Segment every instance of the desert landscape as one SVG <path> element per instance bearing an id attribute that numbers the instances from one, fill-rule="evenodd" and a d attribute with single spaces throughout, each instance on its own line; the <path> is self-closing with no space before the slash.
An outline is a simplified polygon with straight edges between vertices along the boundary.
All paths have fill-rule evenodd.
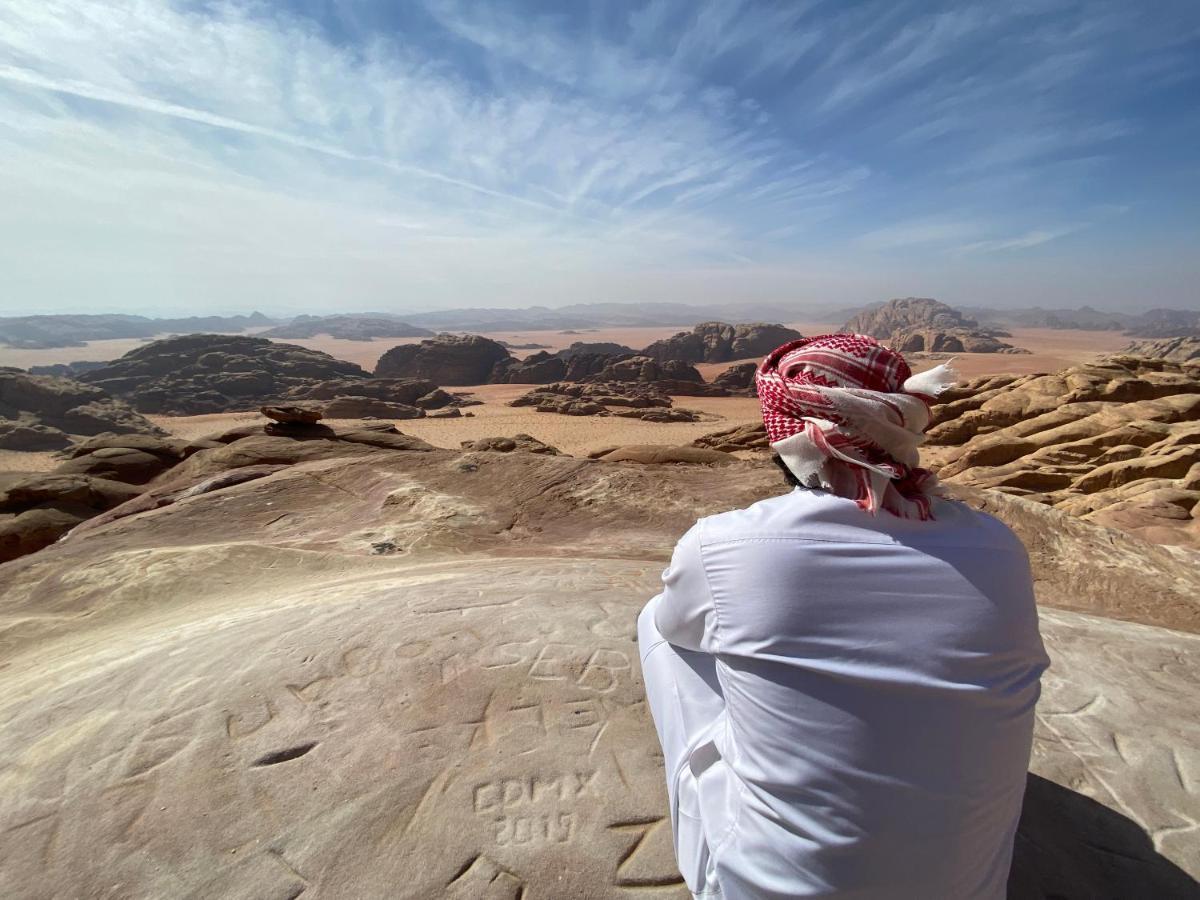
<path id="1" fill-rule="evenodd" d="M 0 880 L 6 896 L 523 898 L 685 896 L 672 856 L 659 753 L 641 690 L 634 622 L 677 538 L 697 518 L 787 490 L 770 459 L 749 373 L 779 338 L 852 323 L 794 323 L 595 330 L 582 335 L 532 331 L 351 341 L 194 335 L 137 344 L 129 355 L 69 378 L 0 371 L 5 446 L 0 467 L 0 783 Z M 935 404 L 924 455 L 951 495 L 1006 520 L 1029 548 L 1050 656 L 1009 897 L 1194 897 L 1200 868 L 1200 692 L 1200 374 L 1190 337 L 1137 346 L 1115 331 L 1013 327 L 995 351 L 912 351 L 917 369 L 954 355 L 965 380 Z M 946 345 L 961 326 L 933 328 L 945 309 L 900 299 L 860 325 Z M 23 351 L 2 361 L 76 362 L 83 347 Z"/>
<path id="2" fill-rule="evenodd" d="M 1200 253 L 1200 3 L 786 2 L 779 0 L 203 0 L 2 0 L 0 37 L 0 900 L 661 900 L 819 897 L 861 900 L 1200 900 Z"/>

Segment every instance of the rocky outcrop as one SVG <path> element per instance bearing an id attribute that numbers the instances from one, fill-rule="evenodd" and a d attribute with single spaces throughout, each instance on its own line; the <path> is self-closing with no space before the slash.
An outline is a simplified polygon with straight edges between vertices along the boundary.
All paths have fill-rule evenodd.
<path id="1" fill-rule="evenodd" d="M 32 375 L 47 375 L 62 378 L 75 379 L 81 374 L 109 365 L 107 361 L 75 361 L 70 363 L 63 364 L 37 365 L 29 367 L 28 372 Z"/>
<path id="2" fill-rule="evenodd" d="M 490 381 L 497 383 L 547 384 L 558 381 L 580 381 L 603 372 L 606 366 L 635 355 L 634 351 L 620 344 L 605 342 L 575 342 L 570 347 L 552 354 L 548 352 L 535 353 L 520 360 L 513 358 L 499 362 L 493 370 Z"/>
<path id="3" fill-rule="evenodd" d="M 0 449 L 28 451 L 60 450 L 80 437 L 106 433 L 155 435 L 163 432 L 124 403 L 115 399 L 103 390 L 71 380 L 49 376 L 33 376 L 14 370 L 0 371 Z"/>
<path id="4" fill-rule="evenodd" d="M 423 340 L 419 343 L 399 345 L 386 352 L 379 360 L 374 371 L 376 378 L 391 378 L 406 377 L 427 379 L 441 385 L 474 385 L 487 383 L 496 364 L 511 358 L 507 350 L 496 341 L 476 335 L 458 335 L 442 334 L 434 338 Z"/>
<path id="5" fill-rule="evenodd" d="M 692 442 L 695 447 L 711 449 L 726 452 L 731 452 L 747 450 L 764 451 L 770 449 L 765 427 L 760 421 L 728 428 L 699 437 Z"/>
<path id="6" fill-rule="evenodd" d="M 560 450 L 525 433 L 519 433 L 511 437 L 493 437 L 461 442 L 462 450 L 473 451 L 507 453 L 517 451 L 527 452 L 537 454 L 555 456 L 563 455 Z"/>
<path id="7" fill-rule="evenodd" d="M 358 366 L 314 350 L 255 337 L 195 334 L 152 342 L 135 349 L 102 368 L 80 375 L 80 379 L 125 399 L 141 412 L 175 415 L 187 415 L 253 409 L 280 401 L 316 384 L 333 379 L 366 379 L 367 373 Z"/>
<path id="8" fill-rule="evenodd" d="M 584 384 L 561 382 L 540 387 L 509 402 L 512 407 L 537 406 L 549 398 L 562 397 L 585 400 L 605 406 L 633 408 L 670 407 L 672 403 L 671 398 L 651 385 L 629 382 L 593 383 Z"/>
<path id="9" fill-rule="evenodd" d="M 1121 351 L 1120 355 L 1157 359 L 1180 363 L 1196 360 L 1200 361 L 1200 336 L 1190 336 L 1186 337 L 1176 337 L 1153 340 L 1133 341 Z"/>
<path id="10" fill-rule="evenodd" d="M 953 390 L 936 410 L 928 442 L 953 448 L 943 453 L 939 473 L 946 480 L 1022 495 L 1093 523 L 1117 527 L 1159 543 L 1200 543 L 1200 366 L 1119 356 L 1094 365 L 1072 367 L 1053 375 L 1001 376 L 978 379 Z"/>
<path id="11" fill-rule="evenodd" d="M 423 398 L 431 397 L 439 389 L 435 382 L 426 379 L 412 378 L 371 378 L 361 379 L 350 378 L 325 381 L 301 387 L 290 392 L 290 397 L 298 400 L 325 401 L 344 396 L 358 396 L 402 404 L 424 406 Z M 442 391 L 438 396 L 445 396 L 445 406 L 453 399 Z"/>
<path id="12" fill-rule="evenodd" d="M 493 383 L 544 384 L 555 382 L 564 379 L 568 366 L 566 360 L 545 351 L 540 351 L 520 360 L 510 357 L 497 364 L 491 372 L 488 380 Z"/>
<path id="13" fill-rule="evenodd" d="M 634 617 L 656 591 L 673 542 L 699 516 L 741 506 L 785 488 L 773 467 L 734 460 L 725 465 L 639 465 L 534 454 L 443 451 L 311 461 L 236 483 L 230 470 L 195 483 L 198 493 L 75 533 L 33 556 L 5 564 L 0 577 L 0 658 L 5 700 L 0 752 L 12 773 L 1 799 L 7 821 L 0 884 L 46 886 L 64 897 L 129 896 L 581 897 L 688 896 L 675 869 L 663 775 L 640 678 Z M 1009 895 L 1013 897 L 1188 897 L 1200 868 L 1193 827 L 1200 813 L 1189 778 L 1199 743 L 1197 635 L 1047 607 L 1040 622 L 1053 665 L 1044 682 Z M 1084 524 L 1018 498 L 1001 498 L 991 511 L 1015 523 L 1031 550 L 1039 593 L 1091 613 L 1145 612 L 1165 588 L 1171 604 L 1200 596 L 1197 557 Z"/>
<path id="14" fill-rule="evenodd" d="M 591 383 L 618 382 L 630 382 L 650 385 L 663 394 L 686 396 L 729 396 L 729 391 L 724 387 L 706 382 L 695 367 L 681 360 L 671 360 L 659 361 L 643 355 L 622 359 L 610 359 L 598 373 L 584 377 L 584 381 Z"/>
<path id="15" fill-rule="evenodd" d="M 85 520 L 134 498 L 141 492 L 137 488 L 104 478 L 72 474 L 22 473 L 18 476 L 11 476 L 0 483 L 0 563 L 43 549 Z"/>
<path id="16" fill-rule="evenodd" d="M 636 383 L 582 384 L 569 383 L 555 383 L 529 392 L 508 403 L 515 407 L 532 406 L 538 411 L 577 416 L 615 416 L 659 423 L 692 422 L 715 419 L 719 417 L 688 409 L 672 408 L 672 399 L 653 387 Z"/>
<path id="17" fill-rule="evenodd" d="M 263 415 L 276 422 L 290 424 L 316 424 L 323 416 L 323 409 L 312 406 L 282 406 L 264 406 L 259 410 Z"/>
<path id="18" fill-rule="evenodd" d="M 731 366 L 716 376 L 712 383 L 727 390 L 732 394 L 740 394 L 748 396 L 757 396 L 754 378 L 758 363 L 739 363 Z"/>
<path id="19" fill-rule="evenodd" d="M 637 351 L 624 345 L 613 342 L 588 342 L 578 341 L 573 343 L 568 347 L 554 354 L 560 358 L 569 360 L 581 356 L 598 356 L 621 357 L 637 355 Z"/>
<path id="20" fill-rule="evenodd" d="M 720 322 L 706 322 L 695 326 L 691 332 L 681 332 L 669 338 L 654 342 L 641 351 L 640 355 L 661 361 L 676 360 L 692 363 L 702 362 L 710 363 L 764 356 L 780 345 L 804 336 L 793 329 L 778 324 L 752 323 L 733 325 Z"/>
<path id="21" fill-rule="evenodd" d="M 893 299 L 882 306 L 862 312 L 843 325 L 841 332 L 864 334 L 887 342 L 892 348 L 901 352 L 917 352 L 1022 353 L 1027 352 L 1000 340 L 1006 333 L 994 330 L 981 329 L 976 321 L 947 305 L 930 298 L 911 298 Z"/>

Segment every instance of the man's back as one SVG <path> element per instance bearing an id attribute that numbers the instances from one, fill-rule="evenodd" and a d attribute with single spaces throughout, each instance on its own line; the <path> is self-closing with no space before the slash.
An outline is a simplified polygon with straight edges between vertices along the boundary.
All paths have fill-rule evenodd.
<path id="1" fill-rule="evenodd" d="M 691 784 L 711 859 L 708 867 L 726 896 L 824 896 L 864 898 L 1002 897 L 1023 790 L 1041 671 L 1045 665 L 1025 550 L 1002 523 L 959 504 L 937 500 L 932 522 L 867 514 L 851 499 L 799 489 L 741 510 L 703 519 L 680 541 L 654 611 L 657 628 L 672 645 L 713 655 L 725 710 L 706 744 L 693 749 Z"/>

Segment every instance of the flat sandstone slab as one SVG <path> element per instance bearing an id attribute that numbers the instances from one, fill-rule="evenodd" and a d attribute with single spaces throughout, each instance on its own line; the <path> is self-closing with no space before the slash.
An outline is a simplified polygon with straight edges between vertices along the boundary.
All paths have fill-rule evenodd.
<path id="1" fill-rule="evenodd" d="M 637 610 L 655 592 L 670 543 L 699 515 L 741 505 L 780 489 L 774 472 L 740 463 L 720 468 L 627 465 L 521 454 L 428 452 L 305 464 L 103 525 L 0 568 L 0 898 L 230 898 L 686 898 L 673 864 L 661 760 L 643 696 L 634 631 Z M 1012 897 L 1187 897 L 1199 872 L 1200 635 L 1046 609 L 1043 628 L 1055 665 L 1047 676 L 1012 883 Z M 1032 545 L 1042 596 L 1078 607 L 1124 610 L 1112 593 L 1144 602 L 1169 582 L 1182 598 L 1193 575 L 1182 555 L 1150 565 L 1145 544 L 1099 530 L 1106 556 L 1054 515 L 1007 499 L 998 506 Z"/>

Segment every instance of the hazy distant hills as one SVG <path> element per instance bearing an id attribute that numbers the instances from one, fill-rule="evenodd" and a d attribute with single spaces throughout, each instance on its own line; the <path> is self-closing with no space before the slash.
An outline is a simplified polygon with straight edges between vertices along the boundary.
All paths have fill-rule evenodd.
<path id="1" fill-rule="evenodd" d="M 623 327 L 677 327 L 685 330 L 705 321 L 844 322 L 863 312 L 878 309 L 883 303 L 818 307 L 778 303 L 737 303 L 705 305 L 665 302 L 634 303 L 598 302 L 553 307 L 535 306 L 514 309 L 478 307 L 399 314 L 374 312 L 321 316 L 303 315 L 288 319 L 272 319 L 256 311 L 250 315 L 166 318 L 120 315 L 44 315 L 0 318 L 0 345 L 29 349 L 81 346 L 84 342 L 120 338 L 146 338 L 175 333 L 237 333 L 253 328 L 266 337 L 287 339 L 310 338 L 322 335 L 351 340 L 428 336 L 436 332 L 575 331 Z M 1043 308 L 1001 309 L 977 306 L 956 307 L 986 327 L 1029 327 L 1121 331 L 1133 337 L 1152 338 L 1200 335 L 1200 310 L 1155 309 L 1136 314 L 1102 311 L 1085 305 L 1075 309 Z"/>
<path id="2" fill-rule="evenodd" d="M 466 308 L 405 315 L 404 319 L 411 324 L 444 331 L 492 331 L 577 330 L 622 327 L 691 327 L 703 321 L 720 320 L 744 321 L 748 317 L 780 321 L 795 319 L 800 312 L 795 306 L 782 304 L 726 305 L 698 305 L 662 302 L 637 303 L 598 302 L 574 304 L 558 307 L 535 306 L 517 309 L 485 308 Z"/>
<path id="3" fill-rule="evenodd" d="M 357 314 L 322 316 L 301 315 L 286 324 L 261 332 L 261 336 L 271 338 L 312 338 L 318 335 L 327 335 L 333 338 L 368 341 L 375 338 L 432 336 L 434 332 L 428 329 L 415 326 L 400 318 L 387 315 Z"/>
<path id="4" fill-rule="evenodd" d="M 1044 309 L 1039 307 L 1011 310 L 1006 310 L 984 307 L 960 307 L 964 311 L 982 322 L 1019 327 L 1120 331 L 1131 336 L 1153 338 L 1200 335 L 1200 311 L 1165 309 L 1157 308 L 1136 314 L 1102 311 L 1085 305 L 1075 309 Z"/>
<path id="5" fill-rule="evenodd" d="M 214 333 L 237 333 L 250 328 L 273 324 L 273 320 L 255 311 L 249 315 L 170 318 L 153 318 L 140 316 L 99 314 L 89 315 L 39 315 L 16 317 L 0 317 L 0 343 L 14 348 L 33 349 L 80 346 L 89 341 L 125 338 L 148 338 L 167 333 L 209 332 Z"/>

